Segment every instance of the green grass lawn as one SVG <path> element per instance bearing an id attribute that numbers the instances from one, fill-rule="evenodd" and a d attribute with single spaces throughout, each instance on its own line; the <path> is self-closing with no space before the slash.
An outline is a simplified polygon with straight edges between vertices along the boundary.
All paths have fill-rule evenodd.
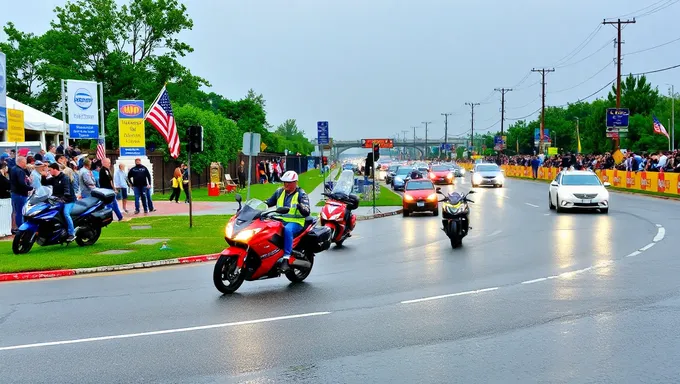
<path id="1" fill-rule="evenodd" d="M 11 250 L 11 241 L 0 242 L 0 273 L 12 272 L 79 268 L 123 264 L 216 253 L 228 246 L 224 240 L 224 231 L 229 215 L 211 215 L 207 216 L 194 216 L 193 228 L 189 229 L 189 216 L 164 216 L 140 218 L 125 222 L 115 222 L 103 229 L 101 237 L 94 246 L 80 247 L 74 242 L 67 247 L 57 246 L 40 247 L 36 243 L 28 254 L 14 255 Z M 155 238 L 170 239 L 166 242 L 170 250 L 160 250 L 162 243 L 151 245 L 133 245 L 129 244 L 143 238 Z M 132 252 L 116 255 L 98 255 L 97 253 L 108 250 L 132 250 Z M 151 225 L 151 229 L 132 230 L 131 226 Z"/>
<path id="2" fill-rule="evenodd" d="M 394 192 L 389 188 L 384 186 L 380 186 L 380 192 L 375 202 L 376 206 L 402 206 L 402 197 L 398 194 Z M 360 200 L 360 207 L 373 207 L 373 201 L 371 200 Z M 326 202 L 321 201 L 316 204 L 316 206 L 324 206 Z"/>
<path id="3" fill-rule="evenodd" d="M 312 191 L 324 181 L 320 170 L 314 169 L 299 175 L 299 186 L 308 193 Z M 208 195 L 208 187 L 204 188 L 192 188 L 192 201 L 230 202 L 235 201 L 235 193 L 223 194 L 213 197 Z M 256 198 L 264 201 L 270 197 L 276 189 L 283 185 L 279 183 L 277 184 L 252 184 L 251 189 L 251 198 Z M 168 191 L 165 195 L 157 192 L 153 194 L 153 201 L 167 200 L 172 192 Z M 246 189 L 239 189 L 238 191 L 245 200 L 247 191 Z M 183 191 L 179 199 L 184 199 Z M 133 194 L 129 199 L 134 200 Z"/>

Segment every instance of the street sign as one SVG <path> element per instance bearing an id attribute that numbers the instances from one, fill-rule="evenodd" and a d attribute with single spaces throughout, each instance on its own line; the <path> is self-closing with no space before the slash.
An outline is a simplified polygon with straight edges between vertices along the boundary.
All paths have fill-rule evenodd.
<path id="1" fill-rule="evenodd" d="M 393 139 L 362 139 L 361 142 L 361 146 L 364 148 L 373 148 L 374 143 L 375 144 L 379 144 L 380 148 L 394 148 L 394 146 Z"/>
<path id="2" fill-rule="evenodd" d="M 618 131 L 613 131 L 611 132 L 606 132 L 606 137 L 609 138 L 619 138 L 619 134 Z"/>
<path id="3" fill-rule="evenodd" d="M 453 145 L 454 144 L 448 143 L 441 143 L 440 148 L 443 151 L 448 152 L 452 151 Z"/>
<path id="4" fill-rule="evenodd" d="M 606 127 L 629 127 L 629 109 L 625 108 L 615 109 L 617 108 L 609 108 L 607 110 Z"/>
<path id="5" fill-rule="evenodd" d="M 330 144 L 329 133 L 329 125 L 327 121 L 320 121 L 318 122 L 317 123 L 317 143 L 320 145 L 326 145 Z"/>
<path id="6" fill-rule="evenodd" d="M 243 154 L 249 156 L 256 156 L 260 153 L 261 138 L 260 134 L 256 133 L 249 132 L 245 132 L 243 135 L 242 150 Z"/>

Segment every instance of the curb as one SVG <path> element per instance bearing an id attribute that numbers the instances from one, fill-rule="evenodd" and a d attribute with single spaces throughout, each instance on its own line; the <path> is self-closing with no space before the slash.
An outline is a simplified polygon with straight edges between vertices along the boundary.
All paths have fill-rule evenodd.
<path id="1" fill-rule="evenodd" d="M 399 209 L 397 210 L 392 212 L 380 213 L 369 215 L 365 215 L 357 216 L 357 221 L 364 221 L 369 220 L 386 217 L 398 215 L 403 213 L 403 209 Z"/>
<path id="2" fill-rule="evenodd" d="M 171 265 L 186 264 L 213 261 L 219 257 L 219 254 L 211 254 L 209 255 L 203 255 L 153 261 L 119 265 L 61 270 L 43 271 L 8 273 L 4 273 L 0 274 L 0 282 L 19 281 L 43 279 L 97 273 L 120 271 L 138 269 L 150 268 Z"/>

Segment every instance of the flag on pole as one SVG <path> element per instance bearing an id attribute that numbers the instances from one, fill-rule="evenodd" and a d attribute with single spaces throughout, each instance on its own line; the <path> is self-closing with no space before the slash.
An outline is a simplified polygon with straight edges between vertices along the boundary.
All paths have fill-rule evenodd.
<path id="1" fill-rule="evenodd" d="M 654 120 L 653 127 L 655 133 L 665 135 L 668 139 L 669 137 L 669 136 L 665 128 L 656 117 L 657 116 L 653 116 L 653 122 Z"/>
<path id="2" fill-rule="evenodd" d="M 97 159 L 102 160 L 106 158 L 105 145 L 105 139 L 101 138 L 98 141 L 97 147 L 96 154 Z"/>
<path id="3" fill-rule="evenodd" d="M 578 124 L 577 125 L 577 153 L 580 154 L 582 150 L 581 146 L 580 135 Z"/>
<path id="4" fill-rule="evenodd" d="M 518 137 L 516 140 L 516 151 L 518 155 L 519 153 L 519 146 Z"/>
<path id="5" fill-rule="evenodd" d="M 168 93 L 165 86 L 164 86 L 157 98 L 146 115 L 145 120 L 149 121 L 163 137 L 168 144 L 169 153 L 173 158 L 177 158 L 179 156 L 180 148 L 179 138 L 177 128 Z"/>

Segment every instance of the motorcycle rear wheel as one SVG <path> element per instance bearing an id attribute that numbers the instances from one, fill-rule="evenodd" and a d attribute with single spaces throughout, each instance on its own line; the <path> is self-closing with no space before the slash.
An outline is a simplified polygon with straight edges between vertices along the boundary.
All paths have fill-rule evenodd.
<path id="1" fill-rule="evenodd" d="M 86 228 L 88 229 L 81 230 L 75 240 L 78 245 L 82 247 L 85 246 L 90 246 L 96 243 L 101 234 L 101 228 Z"/>
<path id="2" fill-rule="evenodd" d="M 299 283 L 304 281 L 310 274 L 313 267 L 314 261 L 314 254 L 308 251 L 304 251 L 305 260 L 310 262 L 313 265 L 308 269 L 299 269 L 294 267 L 286 271 L 285 274 L 288 280 L 294 283 Z"/>
<path id="3" fill-rule="evenodd" d="M 216 288 L 223 294 L 232 294 L 241 286 L 244 280 L 244 275 L 241 273 L 234 275 L 236 268 L 237 258 L 235 257 L 220 256 L 215 265 L 213 275 L 213 281 Z M 227 284 L 224 284 L 226 280 Z"/>
<path id="4" fill-rule="evenodd" d="M 15 235 L 13 240 L 12 247 L 13 253 L 18 255 L 28 253 L 31 249 L 34 243 L 30 241 L 31 234 L 29 234 L 24 231 L 19 230 Z"/>

